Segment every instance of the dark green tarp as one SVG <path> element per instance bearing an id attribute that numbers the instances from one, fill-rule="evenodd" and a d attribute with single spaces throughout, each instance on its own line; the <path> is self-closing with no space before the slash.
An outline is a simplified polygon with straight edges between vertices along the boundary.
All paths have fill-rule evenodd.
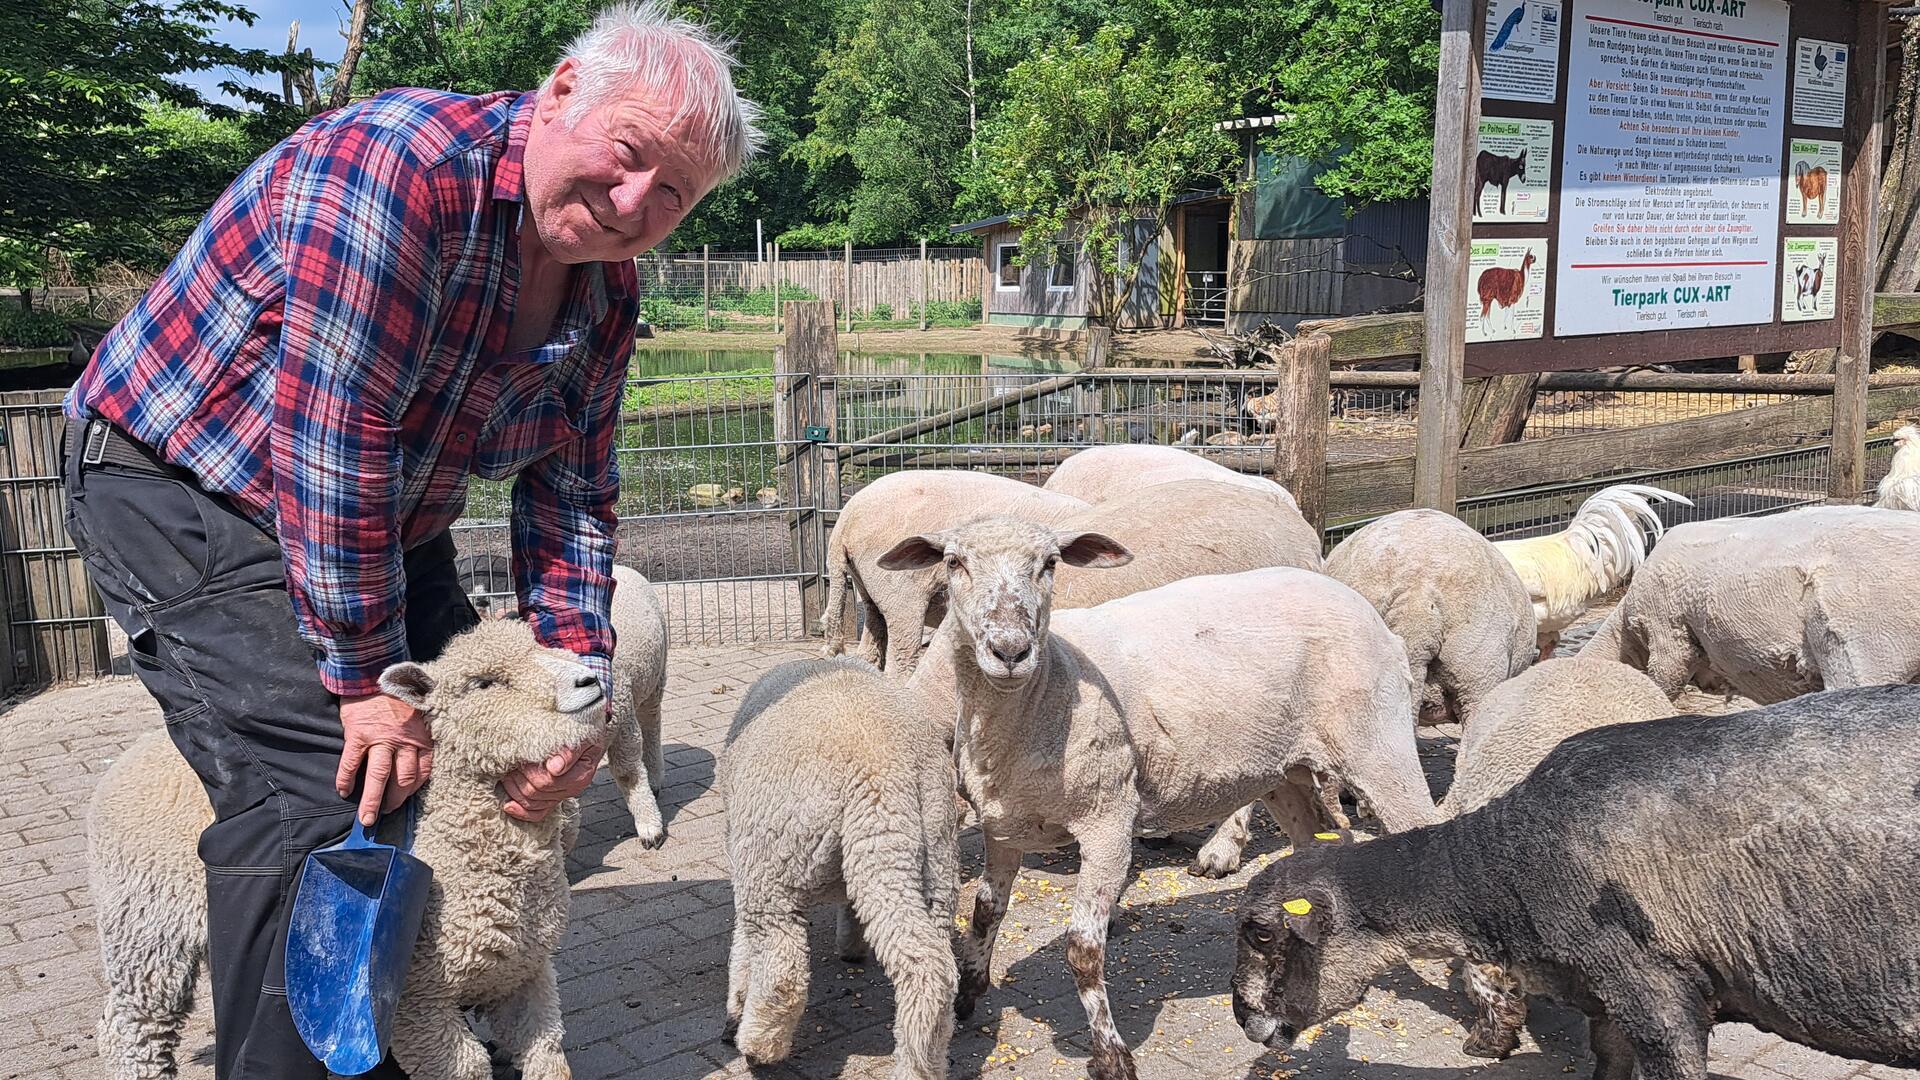
<path id="1" fill-rule="evenodd" d="M 1294 239 L 1342 236 L 1345 230 L 1346 219 L 1343 201 L 1329 197 L 1314 185 L 1324 166 L 1290 155 L 1276 155 L 1263 151 L 1257 154 L 1255 172 L 1253 238 L 1265 240 Z"/>

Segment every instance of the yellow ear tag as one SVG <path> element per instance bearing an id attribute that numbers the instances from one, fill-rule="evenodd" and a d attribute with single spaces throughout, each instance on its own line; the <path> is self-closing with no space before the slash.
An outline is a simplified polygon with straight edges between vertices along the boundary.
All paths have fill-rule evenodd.
<path id="1" fill-rule="evenodd" d="M 1321 841 L 1337 841 L 1341 839 L 1339 833 L 1326 832 L 1314 833 L 1314 838 Z"/>
<path id="2" fill-rule="evenodd" d="M 1285 902 L 1282 907 L 1287 913 L 1296 916 L 1304 916 L 1310 913 L 1312 909 L 1311 903 L 1304 899 L 1294 899 Z"/>

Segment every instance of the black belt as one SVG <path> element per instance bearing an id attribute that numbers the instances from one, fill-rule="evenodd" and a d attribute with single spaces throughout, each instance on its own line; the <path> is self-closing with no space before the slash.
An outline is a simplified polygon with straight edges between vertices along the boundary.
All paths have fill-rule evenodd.
<path id="1" fill-rule="evenodd" d="M 78 454 L 81 469 L 109 464 L 145 473 L 180 479 L 196 479 L 190 471 L 165 461 L 153 450 L 102 419 L 91 418 L 69 424 L 65 449 L 69 459 Z"/>

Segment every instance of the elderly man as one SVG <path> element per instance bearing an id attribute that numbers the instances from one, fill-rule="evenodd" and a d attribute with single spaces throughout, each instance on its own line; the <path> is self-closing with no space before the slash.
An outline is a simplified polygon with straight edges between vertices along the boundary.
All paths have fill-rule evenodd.
<path id="1" fill-rule="evenodd" d="M 449 528 L 463 510 L 468 476 L 513 478 L 512 543 L 520 608 L 543 642 L 579 653 L 606 683 L 613 642 L 608 619 L 616 522 L 615 427 L 638 313 L 633 257 L 657 245 L 712 188 L 737 172 L 758 148 L 754 108 L 735 94 L 726 45 L 654 0 L 603 12 L 536 93 L 475 96 L 400 89 L 315 118 L 244 171 L 210 211 L 164 275 L 103 343 L 68 400 L 68 525 L 177 746 L 205 783 L 216 817 L 198 845 L 207 870 L 218 1078 L 324 1078 L 290 1024 L 281 959 L 292 883 L 308 851 L 400 804 L 431 775 L 433 744 L 421 717 L 379 690 L 379 674 L 395 661 L 429 658 L 476 618 L 458 583 Z M 601 751 L 591 746 L 525 766 L 504 784 L 507 813 L 535 821 L 588 785 Z"/>

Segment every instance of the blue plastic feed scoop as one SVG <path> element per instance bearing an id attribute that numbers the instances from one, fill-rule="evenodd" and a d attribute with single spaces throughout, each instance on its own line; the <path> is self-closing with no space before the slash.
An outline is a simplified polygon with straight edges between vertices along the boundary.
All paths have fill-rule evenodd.
<path id="1" fill-rule="evenodd" d="M 411 799 L 406 806 L 406 833 L 400 847 L 376 842 L 356 819 L 351 833 L 340 843 L 309 853 L 294 901 L 286 943 L 285 969 L 290 1009 L 296 1028 L 307 1047 L 332 1073 L 349 1077 L 370 1071 L 382 1062 L 390 1041 L 392 1017 L 420 929 L 432 876 L 431 867 L 409 853 L 413 842 L 414 808 Z"/>

